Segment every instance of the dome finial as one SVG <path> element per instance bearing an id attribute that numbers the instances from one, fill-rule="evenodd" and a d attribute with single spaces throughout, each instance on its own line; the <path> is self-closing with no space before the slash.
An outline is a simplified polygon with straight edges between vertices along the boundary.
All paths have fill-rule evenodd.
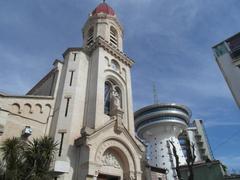
<path id="1" fill-rule="evenodd" d="M 106 0 L 103 0 L 103 2 L 104 4 Z"/>

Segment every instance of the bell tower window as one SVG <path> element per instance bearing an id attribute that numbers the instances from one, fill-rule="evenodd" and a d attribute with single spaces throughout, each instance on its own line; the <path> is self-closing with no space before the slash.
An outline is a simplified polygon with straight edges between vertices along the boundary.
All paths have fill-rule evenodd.
<path id="1" fill-rule="evenodd" d="M 87 39 L 87 44 L 88 46 L 92 44 L 93 42 L 94 32 L 94 28 L 92 27 L 88 30 Z"/>
<path id="2" fill-rule="evenodd" d="M 111 66 L 113 70 L 118 71 L 116 72 L 120 71 L 120 65 L 114 60 L 111 61 Z"/>
<path id="3" fill-rule="evenodd" d="M 110 28 L 110 44 L 114 45 L 116 48 L 118 45 L 118 34 L 116 29 L 112 26 Z"/>

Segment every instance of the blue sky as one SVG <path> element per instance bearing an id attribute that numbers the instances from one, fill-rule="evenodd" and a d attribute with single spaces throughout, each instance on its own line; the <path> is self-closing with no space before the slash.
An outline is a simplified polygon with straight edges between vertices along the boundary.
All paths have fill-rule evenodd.
<path id="1" fill-rule="evenodd" d="M 240 31 L 239 17 L 240 1 L 236 0 L 129 0 L 108 0 L 107 2 L 114 8 L 125 30 L 124 43 L 124 51 L 137 62 L 132 69 L 133 96 L 135 110 L 143 106 L 153 104 L 152 83 L 156 83 L 160 102 L 174 102 L 187 105 L 193 111 L 193 118 L 203 119 L 205 123 L 211 145 L 216 159 L 220 159 L 232 169 L 240 169 L 240 112 L 237 107 L 214 59 L 211 47 L 221 41 Z M 82 36 L 81 29 L 89 14 L 101 0 L 9 0 L 0 2 L 0 90 L 12 94 L 24 94 L 52 68 L 53 61 L 57 58 L 62 59 L 62 53 L 69 47 L 80 47 L 82 43 Z"/>

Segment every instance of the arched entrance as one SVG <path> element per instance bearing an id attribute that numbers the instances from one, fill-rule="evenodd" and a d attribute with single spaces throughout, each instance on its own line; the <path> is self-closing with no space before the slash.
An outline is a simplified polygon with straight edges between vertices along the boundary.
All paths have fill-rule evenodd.
<path id="1" fill-rule="evenodd" d="M 124 180 L 135 179 L 135 167 L 133 159 L 127 148 L 121 143 L 117 141 L 113 140 L 111 140 L 103 143 L 98 150 L 96 156 L 96 161 L 99 165 L 98 172 L 97 180 Z"/>

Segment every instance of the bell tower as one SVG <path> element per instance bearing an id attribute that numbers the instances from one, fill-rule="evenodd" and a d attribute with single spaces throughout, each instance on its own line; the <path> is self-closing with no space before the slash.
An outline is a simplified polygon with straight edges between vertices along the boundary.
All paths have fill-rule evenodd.
<path id="1" fill-rule="evenodd" d="M 130 69 L 133 63 L 133 61 L 126 56 L 122 51 L 123 29 L 119 22 L 113 9 L 105 2 L 101 3 L 93 10 L 83 28 L 83 47 L 89 52 L 90 56 L 89 55 L 90 60 L 88 76 L 88 90 L 86 96 L 86 103 L 84 128 L 96 129 L 102 126 L 110 120 L 114 116 L 118 116 L 122 118 L 123 125 L 134 135 L 133 110 L 132 105 L 131 78 Z"/>
<path id="2" fill-rule="evenodd" d="M 123 29 L 119 22 L 113 9 L 105 2 L 98 5 L 90 14 L 83 28 L 83 46 L 79 48 L 68 48 L 63 55 L 62 69 L 59 88 L 56 99 L 54 114 L 50 134 L 54 136 L 56 141 L 59 142 L 59 150 L 54 167 L 60 180 L 71 180 L 95 179 L 109 173 L 109 167 L 114 174 L 109 174 L 124 179 L 141 179 L 141 160 L 143 156 L 144 146 L 135 138 L 134 119 L 132 100 L 131 68 L 134 63 L 123 51 Z M 114 160 L 114 164 L 108 160 L 109 156 Z"/>
<path id="3" fill-rule="evenodd" d="M 100 4 L 93 10 L 84 26 L 83 30 L 83 34 L 84 46 L 91 46 L 91 44 L 95 41 L 97 37 L 101 37 L 105 40 L 111 45 L 121 51 L 123 50 L 122 44 L 123 36 L 123 29 L 117 18 L 117 17 L 113 9 L 104 1 L 104 2 Z"/>

